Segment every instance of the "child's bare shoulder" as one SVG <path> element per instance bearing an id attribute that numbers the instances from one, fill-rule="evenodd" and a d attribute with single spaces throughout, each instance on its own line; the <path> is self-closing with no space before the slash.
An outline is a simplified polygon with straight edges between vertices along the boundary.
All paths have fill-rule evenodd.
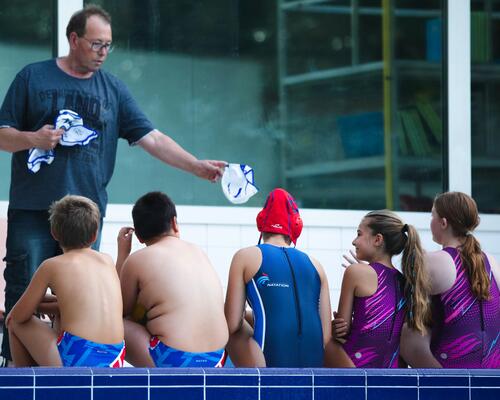
<path id="1" fill-rule="evenodd" d="M 370 272 L 375 273 L 375 271 L 369 264 L 365 263 L 355 263 L 347 267 L 345 273 L 353 276 L 362 275 Z"/>
<path id="2" fill-rule="evenodd" d="M 59 259 L 60 256 L 56 256 L 58 257 L 53 257 L 45 260 L 41 263 L 36 272 L 39 275 L 41 275 L 45 274 L 45 275 L 54 273 L 62 264 L 62 260 Z"/>
<path id="3" fill-rule="evenodd" d="M 145 247 L 137 250 L 132 253 L 127 257 L 126 262 L 130 264 L 131 263 L 136 263 L 141 262 L 145 259 L 148 259 L 155 256 L 158 252 L 157 249 L 153 248 L 151 246 L 149 247 Z"/>
<path id="4" fill-rule="evenodd" d="M 443 250 L 438 250 L 436 251 L 430 251 L 425 253 L 424 258 L 426 263 L 431 266 L 437 265 L 441 265 L 446 262 L 452 264 L 453 260 L 449 253 Z"/>
<path id="5" fill-rule="evenodd" d="M 344 272 L 343 278 L 344 282 L 349 282 L 353 284 L 357 284 L 361 282 L 366 282 L 368 277 L 376 278 L 377 275 L 375 271 L 369 264 L 363 263 L 355 263 L 348 266 Z"/>
<path id="6" fill-rule="evenodd" d="M 112 256 L 106 253 L 98 252 L 96 252 L 96 256 L 104 263 L 108 264 L 114 268 L 115 266 Z"/>
<path id="7" fill-rule="evenodd" d="M 65 254 L 61 254 L 47 259 L 43 261 L 37 269 L 36 274 L 40 276 L 44 276 L 48 282 L 54 282 L 54 279 L 58 279 L 58 277 L 62 277 L 66 275 L 68 270 L 67 266 L 73 262 L 70 257 Z"/>
<path id="8" fill-rule="evenodd" d="M 130 254 L 126 259 L 124 263 L 122 268 L 122 272 L 125 276 L 129 276 L 137 273 L 138 270 L 144 273 L 148 268 L 148 266 L 156 264 L 159 259 L 165 261 L 164 259 L 158 251 L 150 246 L 138 250 Z"/>
<path id="9" fill-rule="evenodd" d="M 39 267 L 38 270 L 42 270 L 43 269 L 48 270 L 57 268 L 62 266 L 68 263 L 68 262 L 71 258 L 66 254 L 62 254 L 47 259 L 42 262 Z"/>
<path id="10" fill-rule="evenodd" d="M 262 253 L 259 247 L 255 246 L 250 246 L 239 249 L 236 253 L 236 254 L 247 255 L 261 254 Z"/>
<path id="11" fill-rule="evenodd" d="M 314 257 L 308 254 L 307 255 L 312 264 L 315 268 L 322 279 L 325 275 L 325 272 L 323 267 L 320 261 Z"/>
<path id="12" fill-rule="evenodd" d="M 437 274 L 442 274 L 446 272 L 453 275 L 455 274 L 455 264 L 453 259 L 447 251 L 441 250 L 436 251 L 428 252 L 424 253 L 424 264 L 427 269 L 428 273 L 432 275 Z"/>
<path id="13" fill-rule="evenodd" d="M 238 265 L 242 266 L 249 265 L 260 264 L 262 260 L 262 254 L 259 248 L 255 246 L 251 246 L 249 247 L 245 247 L 237 251 L 233 256 L 232 265 Z"/>

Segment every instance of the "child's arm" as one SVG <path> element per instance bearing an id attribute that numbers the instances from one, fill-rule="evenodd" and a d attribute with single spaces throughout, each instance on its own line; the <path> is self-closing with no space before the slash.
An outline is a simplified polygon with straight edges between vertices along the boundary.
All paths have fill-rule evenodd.
<path id="1" fill-rule="evenodd" d="M 233 257 L 230 268 L 224 310 L 230 336 L 226 348 L 233 362 L 236 367 L 266 367 L 266 362 L 263 353 L 258 343 L 254 340 L 252 327 L 245 317 L 246 291 L 246 282 L 251 278 L 252 268 L 256 265 L 260 265 L 261 259 L 260 250 L 256 247 L 239 250 Z M 248 313 L 247 318 L 253 322 L 253 318 Z"/>
<path id="2" fill-rule="evenodd" d="M 48 315 L 50 316 L 59 315 L 59 308 L 56 296 L 52 294 L 48 294 L 46 293 L 44 297 L 38 306 L 37 311 L 38 313 Z"/>
<path id="3" fill-rule="evenodd" d="M 495 281 L 498 287 L 500 288 L 500 267 L 497 262 L 495 258 L 491 255 L 490 254 L 486 254 L 487 257 L 490 264 L 491 270 Z"/>
<path id="4" fill-rule="evenodd" d="M 327 277 L 321 264 L 316 260 L 310 257 L 318 272 L 320 278 L 321 284 L 320 296 L 319 303 L 319 314 L 321 319 L 323 334 L 324 348 L 331 339 L 331 311 L 330 294 L 329 290 Z"/>
<path id="5" fill-rule="evenodd" d="M 36 312 L 39 305 L 42 301 L 46 293 L 49 283 L 50 272 L 52 265 L 50 259 L 42 263 L 36 272 L 27 288 L 10 312 L 6 320 L 7 326 L 8 326 L 11 320 L 21 323 L 25 322 L 31 319 L 32 315 Z"/>
<path id="6" fill-rule="evenodd" d="M 137 264 L 136 266 L 134 255 L 128 258 L 123 264 L 121 271 L 120 281 L 121 285 L 123 304 L 123 316 L 126 317 L 130 316 L 132 314 L 134 307 L 137 302 L 137 297 L 139 286 L 137 271 Z"/>
<path id="7" fill-rule="evenodd" d="M 412 368 L 442 368 L 441 364 L 437 360 L 432 353 L 430 349 L 430 344 L 431 336 L 429 328 L 425 334 L 425 335 L 420 334 L 418 331 L 411 329 L 404 323 L 400 341 L 401 356 Z"/>
<path id="8" fill-rule="evenodd" d="M 341 343 L 345 343 L 345 337 L 349 333 L 348 330 L 347 322 L 343 319 L 338 316 L 338 312 L 334 311 L 336 312 L 333 312 L 333 320 L 331 323 L 332 334 L 333 338 Z"/>
<path id="9" fill-rule="evenodd" d="M 453 285 L 456 279 L 456 268 L 452 257 L 446 252 L 442 250 L 437 250 L 439 251 L 426 252 L 424 256 L 424 265 L 428 274 L 431 286 L 430 294 L 433 295 L 442 293 L 450 289 Z"/>
<path id="10" fill-rule="evenodd" d="M 131 227 L 122 227 L 119 232 L 117 238 L 117 254 L 116 269 L 119 277 L 120 277 L 123 264 L 129 255 L 131 251 L 131 246 L 134 229 Z"/>
<path id="11" fill-rule="evenodd" d="M 339 303 L 338 310 L 335 314 L 336 318 L 342 319 L 345 324 L 345 330 L 349 332 L 352 320 L 352 311 L 356 287 L 362 271 L 359 270 L 358 264 L 354 264 L 349 266 L 348 266 L 344 272 Z M 325 367 L 346 368 L 353 368 L 355 365 L 347 354 L 342 346 L 339 342 L 344 342 L 335 336 L 327 344 L 325 348 Z"/>
<path id="12" fill-rule="evenodd" d="M 346 325 L 345 329 L 349 333 L 352 320 L 352 314 L 355 292 L 359 279 L 362 279 L 362 264 L 353 264 L 347 268 L 344 272 L 341 289 L 338 308 L 336 315 L 340 318 L 345 321 Z"/>
<path id="13" fill-rule="evenodd" d="M 239 250 L 233 257 L 230 268 L 224 309 L 230 335 L 238 331 L 242 326 L 245 310 L 246 296 L 246 292 L 244 276 L 244 260 L 245 262 L 244 250 Z"/>

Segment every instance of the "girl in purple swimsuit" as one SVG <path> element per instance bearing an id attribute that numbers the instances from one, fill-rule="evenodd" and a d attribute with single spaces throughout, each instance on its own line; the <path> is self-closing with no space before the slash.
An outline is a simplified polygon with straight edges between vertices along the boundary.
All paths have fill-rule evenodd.
<path id="1" fill-rule="evenodd" d="M 405 327 L 402 339 L 402 355 L 409 364 L 416 367 L 473 368 L 500 368 L 500 296 L 499 291 L 500 269 L 494 258 L 482 252 L 480 245 L 472 233 L 479 223 L 478 211 L 475 201 L 468 195 L 458 192 L 447 192 L 436 197 L 432 211 L 431 228 L 434 241 L 444 247 L 440 251 L 428 253 L 425 259 L 431 280 L 432 304 L 432 319 L 431 332 L 424 336 L 418 335 Z"/>
<path id="2" fill-rule="evenodd" d="M 400 334 L 404 321 L 417 330 L 423 331 L 430 308 L 427 289 L 428 282 L 423 265 L 423 254 L 416 229 L 411 225 L 407 225 L 393 212 L 386 210 L 369 212 L 361 222 L 357 230 L 357 235 L 353 242 L 356 251 L 352 266 L 348 266 L 344 274 L 336 319 L 345 320 L 347 331 L 343 344 L 339 344 L 342 334 L 334 331 L 335 338 L 327 346 L 327 367 L 398 368 Z M 402 274 L 393 266 L 392 257 L 402 252 Z M 362 263 L 357 260 L 362 260 L 369 263 Z"/>

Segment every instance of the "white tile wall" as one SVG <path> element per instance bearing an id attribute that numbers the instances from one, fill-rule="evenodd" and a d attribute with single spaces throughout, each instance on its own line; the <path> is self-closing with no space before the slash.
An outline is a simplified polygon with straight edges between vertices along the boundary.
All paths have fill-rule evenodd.
<path id="1" fill-rule="evenodd" d="M 331 227 L 318 227 L 316 228 L 307 228 L 308 238 L 307 247 L 312 250 L 313 249 L 323 249 L 342 250 L 341 233 L 340 229 Z M 302 241 L 302 237 L 300 240 Z"/>
<path id="2" fill-rule="evenodd" d="M 209 248 L 215 247 L 217 248 L 221 247 L 232 248 L 239 247 L 241 244 L 241 231 L 240 226 L 236 224 L 232 225 L 227 223 L 223 225 L 211 224 L 207 226 L 207 244 Z"/>
<path id="3" fill-rule="evenodd" d="M 177 206 L 181 238 L 197 244 L 205 250 L 219 274 L 224 287 L 226 286 L 228 269 L 233 255 L 239 248 L 257 244 L 259 234 L 255 226 L 255 217 L 260 209 L 240 206 L 226 207 Z M 318 210 L 302 209 L 301 213 L 305 226 L 303 233 L 297 242 L 297 247 L 319 260 L 323 266 L 328 277 L 333 310 L 337 306 L 343 271 L 341 266 L 343 254 L 349 250 L 359 222 L 366 212 L 362 211 L 336 210 Z M 108 208 L 107 216 L 103 228 L 101 250 L 116 257 L 116 236 L 121 226 L 131 225 L 131 205 L 120 205 L 110 204 Z M 481 215 L 481 225 L 476 234 L 485 249 L 500 260 L 500 215 Z M 429 228 L 430 213 L 420 213 L 400 212 L 400 216 L 408 223 L 416 226 L 420 233 L 423 245 L 428 251 L 440 248 L 432 240 Z M 7 213 L 7 202 L 0 202 L 0 218 L 5 218 Z M 134 239 L 133 246 L 134 250 L 143 246 Z"/>

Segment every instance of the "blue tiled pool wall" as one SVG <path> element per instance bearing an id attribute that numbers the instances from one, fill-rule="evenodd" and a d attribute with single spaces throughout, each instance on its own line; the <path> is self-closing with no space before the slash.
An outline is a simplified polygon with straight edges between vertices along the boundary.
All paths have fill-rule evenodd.
<path id="1" fill-rule="evenodd" d="M 186 400 L 343 400 L 387 400 L 394 399 L 417 400 L 500 400 L 500 370 L 426 370 L 410 369 L 406 370 L 304 369 L 145 369 L 134 368 L 112 369 L 68 368 L 18 368 L 20 369 L 0 369 L 0 400 L 143 400 L 177 399 Z"/>

